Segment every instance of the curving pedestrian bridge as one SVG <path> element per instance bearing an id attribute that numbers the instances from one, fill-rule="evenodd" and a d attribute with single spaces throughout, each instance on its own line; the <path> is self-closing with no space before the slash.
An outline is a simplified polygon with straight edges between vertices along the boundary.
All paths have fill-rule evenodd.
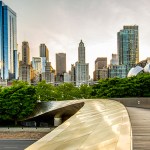
<path id="1" fill-rule="evenodd" d="M 44 103 L 38 106 L 37 107 L 34 113 L 28 120 L 49 120 L 50 118 L 54 118 L 54 125 L 58 127 L 48 134 L 27 148 L 25 150 L 132 150 L 132 134 L 131 125 L 127 110 L 122 104 L 113 100 L 99 99 L 95 100 L 83 100 L 52 102 Z"/>
<path id="2" fill-rule="evenodd" d="M 37 121 L 52 122 L 49 120 L 53 120 L 53 125 L 57 127 L 57 128 L 27 148 L 25 150 L 150 150 L 150 98 L 119 98 L 108 100 L 104 99 L 90 100 L 79 100 L 69 101 L 51 102 L 39 103 L 36 108 L 32 116 L 31 116 L 26 120 L 39 122 Z"/>

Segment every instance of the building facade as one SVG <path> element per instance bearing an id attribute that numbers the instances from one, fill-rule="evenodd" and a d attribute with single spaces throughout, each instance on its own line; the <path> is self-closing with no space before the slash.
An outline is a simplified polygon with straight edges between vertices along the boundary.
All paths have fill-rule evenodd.
<path id="1" fill-rule="evenodd" d="M 95 72 L 94 70 L 93 77 L 94 81 L 101 80 L 99 79 L 104 79 L 108 78 L 108 74 L 107 63 L 107 57 L 98 57 L 95 61 Z"/>
<path id="2" fill-rule="evenodd" d="M 123 78 L 127 77 L 127 75 L 131 67 L 127 65 L 113 65 L 109 66 L 109 78 L 115 78 L 116 77 Z"/>
<path id="3" fill-rule="evenodd" d="M 71 74 L 67 73 L 64 73 L 64 83 L 71 83 Z"/>
<path id="4" fill-rule="evenodd" d="M 118 55 L 116 54 L 112 54 L 112 57 L 110 61 L 110 65 L 119 65 Z"/>
<path id="5" fill-rule="evenodd" d="M 47 62 L 49 62 L 49 51 L 46 45 L 44 44 L 40 44 L 40 57 L 46 57 Z"/>
<path id="6" fill-rule="evenodd" d="M 32 82 L 35 84 L 36 84 L 41 81 L 42 66 L 42 61 L 41 57 L 32 57 L 32 64 L 33 74 L 33 78 Z"/>
<path id="7" fill-rule="evenodd" d="M 64 73 L 66 73 L 66 54 L 64 53 L 57 53 L 56 56 L 56 82 L 64 82 Z"/>
<path id="8" fill-rule="evenodd" d="M 75 86 L 76 80 L 75 67 L 75 65 L 73 64 L 71 64 L 71 81 Z"/>
<path id="9" fill-rule="evenodd" d="M 106 68 L 107 68 L 107 57 L 98 57 L 95 61 L 95 70 Z"/>
<path id="10" fill-rule="evenodd" d="M 19 80 L 29 82 L 27 83 L 31 83 L 31 68 L 32 70 L 30 63 L 30 52 L 29 43 L 27 41 L 23 41 L 25 42 L 22 42 L 22 61 L 20 62 L 19 69 Z"/>
<path id="11" fill-rule="evenodd" d="M 59 75 L 66 73 L 66 54 L 64 53 L 57 53 L 56 56 L 56 74 Z"/>
<path id="12" fill-rule="evenodd" d="M 117 64 L 111 64 L 109 67 L 109 77 L 118 77 L 122 78 L 127 77 L 127 75 L 130 69 L 136 65 L 139 61 L 139 39 L 138 26 L 136 25 L 132 26 L 124 26 L 122 30 L 120 30 L 117 34 L 117 43 L 118 59 L 119 65 Z"/>
<path id="13" fill-rule="evenodd" d="M 9 80 L 14 79 L 18 79 L 18 70 L 17 47 L 17 30 L 16 17 L 16 13 L 10 8 L 1 1 L 0 2 L 0 39 L 0 71 L 1 79 L 5 80 L 5 79 Z"/>
<path id="14" fill-rule="evenodd" d="M 85 47 L 83 41 L 82 43 L 82 39 L 80 43 L 79 42 L 78 53 L 78 62 L 75 63 L 75 74 L 76 86 L 80 86 L 82 84 L 89 84 L 89 65 L 90 64 L 86 63 L 85 58 Z"/>
<path id="15" fill-rule="evenodd" d="M 54 74 L 51 70 L 51 62 L 46 62 L 45 70 L 43 71 L 41 75 L 41 79 L 44 80 L 48 83 L 50 83 L 54 84 L 55 79 Z"/>
<path id="16" fill-rule="evenodd" d="M 121 29 L 120 32 L 117 33 L 117 45 L 119 61 L 119 65 L 134 65 L 139 62 L 139 39 L 138 26 L 134 25 L 135 26 L 124 26 L 122 31 Z"/>
<path id="17" fill-rule="evenodd" d="M 42 68 L 42 62 L 41 57 L 32 57 L 32 65 L 33 69 L 39 72 L 41 72 Z"/>

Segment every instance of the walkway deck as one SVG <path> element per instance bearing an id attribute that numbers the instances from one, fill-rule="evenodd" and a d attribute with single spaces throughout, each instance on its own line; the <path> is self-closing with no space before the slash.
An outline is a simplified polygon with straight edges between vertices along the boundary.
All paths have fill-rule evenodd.
<path id="1" fill-rule="evenodd" d="M 127 111 L 128 110 L 131 121 L 132 128 L 133 140 L 133 150 L 150 150 L 150 109 L 135 108 L 131 107 L 127 107 Z"/>

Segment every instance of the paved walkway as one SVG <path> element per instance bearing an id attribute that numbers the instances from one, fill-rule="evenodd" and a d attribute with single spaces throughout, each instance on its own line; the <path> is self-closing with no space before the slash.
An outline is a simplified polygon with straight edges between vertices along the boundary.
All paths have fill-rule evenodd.
<path id="1" fill-rule="evenodd" d="M 37 140 L 41 138 L 52 131 L 55 128 L 18 128 L 20 127 L 16 128 L 2 128 L 1 126 L 0 131 L 0 140 L 3 139 L 24 139 Z"/>
<path id="2" fill-rule="evenodd" d="M 30 145 L 36 141 L 34 140 L 0 140 L 0 150 L 23 150 Z"/>
<path id="3" fill-rule="evenodd" d="M 26 127 L 21 128 L 23 127 L 0 127 L 0 132 L 19 132 L 23 131 L 30 132 L 49 132 L 53 130 L 54 128 L 55 127 L 45 128 L 40 128 Z"/>
<path id="4" fill-rule="evenodd" d="M 150 150 L 150 109 L 135 108 L 131 107 L 127 107 L 127 111 L 128 110 L 131 121 L 133 137 L 133 150 Z"/>

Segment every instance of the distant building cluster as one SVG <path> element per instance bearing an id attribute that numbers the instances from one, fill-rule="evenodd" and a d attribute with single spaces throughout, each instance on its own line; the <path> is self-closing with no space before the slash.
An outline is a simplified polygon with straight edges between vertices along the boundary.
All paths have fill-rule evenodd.
<path id="1" fill-rule="evenodd" d="M 22 57 L 20 61 L 19 60 L 20 56 L 17 51 L 17 36 L 16 17 L 16 13 L 10 8 L 1 1 L 0 2 L 0 34 L 1 32 L 0 41 L 0 69 L 1 83 L 5 84 L 5 81 L 10 81 L 14 79 L 28 82 L 32 84 L 36 84 L 44 79 L 47 83 L 58 84 L 65 82 L 70 82 L 79 87 L 82 84 L 89 84 L 90 77 L 89 76 L 89 63 L 86 62 L 86 57 L 85 53 L 86 51 L 85 46 L 82 40 L 80 41 L 78 49 L 78 61 L 71 65 L 71 69 L 68 73 L 66 70 L 66 53 L 56 53 L 56 70 L 52 67 L 49 56 L 49 51 L 47 47 L 44 43 L 40 44 L 39 49 L 39 57 L 32 57 L 32 60 L 30 62 L 30 47 L 27 41 L 22 42 Z M 137 24 L 132 26 L 124 26 L 122 30 L 117 33 L 117 54 L 112 54 L 112 58 L 109 65 L 107 65 L 107 57 L 97 57 L 95 61 L 95 69 L 93 73 L 93 80 L 96 81 L 102 79 L 118 77 L 121 78 L 127 77 L 128 72 L 131 68 L 136 66 L 137 63 L 139 63 L 139 37 L 138 28 Z"/>

